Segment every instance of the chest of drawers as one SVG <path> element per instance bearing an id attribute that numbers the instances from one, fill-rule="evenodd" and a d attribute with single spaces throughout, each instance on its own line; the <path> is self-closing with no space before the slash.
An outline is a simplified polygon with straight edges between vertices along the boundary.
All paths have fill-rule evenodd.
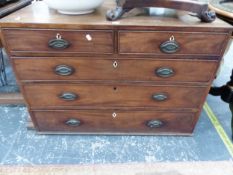
<path id="1" fill-rule="evenodd" d="M 229 25 L 219 20 L 211 24 L 201 23 L 198 19 L 188 16 L 176 17 L 148 17 L 144 16 L 127 18 L 114 22 L 106 21 L 105 16 L 106 11 L 114 6 L 113 1 L 106 1 L 104 5 L 93 14 L 82 16 L 65 16 L 47 8 L 43 2 L 38 2 L 1 20 L 1 31 L 4 44 L 9 55 L 28 108 L 32 120 L 37 131 L 43 133 L 67 133 L 90 134 L 134 134 L 138 135 L 171 134 L 187 135 L 192 134 L 199 117 L 203 105 L 229 39 L 232 29 Z"/>

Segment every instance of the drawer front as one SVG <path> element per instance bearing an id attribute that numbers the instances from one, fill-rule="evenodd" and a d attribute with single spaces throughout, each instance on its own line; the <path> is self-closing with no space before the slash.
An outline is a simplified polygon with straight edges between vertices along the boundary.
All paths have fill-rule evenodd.
<path id="1" fill-rule="evenodd" d="M 212 80 L 213 76 L 216 71 L 219 62 L 213 61 L 202 61 L 194 60 L 190 61 L 180 60 L 144 60 L 140 59 L 136 60 L 129 59 L 121 60 L 109 60 L 86 58 L 53 58 L 17 59 L 17 58 L 12 60 L 14 61 L 16 72 L 20 80 L 27 80 L 31 81 L 36 80 L 90 80 L 114 80 L 143 81 L 152 81 L 175 82 L 208 82 Z"/>
<path id="2" fill-rule="evenodd" d="M 71 31 L 65 30 L 41 30 L 11 29 L 4 29 L 3 32 L 9 52 L 13 55 L 24 53 L 37 54 L 36 55 L 53 53 L 57 54 L 62 53 L 68 54 L 81 53 L 95 53 L 97 54 L 112 53 L 114 48 L 113 43 L 113 31 L 81 31 L 69 30 Z"/>
<path id="3" fill-rule="evenodd" d="M 69 109 L 87 107 L 91 108 L 112 107 L 148 107 L 181 108 L 199 108 L 203 101 L 207 91 L 205 87 L 176 86 L 141 86 L 132 84 L 130 85 L 109 85 L 91 84 L 87 85 L 79 84 L 30 84 L 23 86 L 26 99 L 32 109 L 45 109 L 47 108 L 52 109 L 57 108 L 62 109 L 71 108 Z"/>
<path id="4" fill-rule="evenodd" d="M 224 43 L 227 38 L 227 34 L 192 33 L 182 32 L 137 32 L 119 31 L 119 52 L 123 54 L 139 54 L 172 55 L 172 54 L 177 55 L 202 55 L 217 56 L 221 55 L 222 49 Z"/>
<path id="5" fill-rule="evenodd" d="M 194 128 L 196 121 L 196 113 L 182 113 L 166 112 L 144 111 L 111 111 L 113 110 L 105 111 L 91 111 L 75 111 L 48 111 L 32 112 L 36 122 L 38 126 L 39 131 L 44 132 L 66 132 L 89 133 L 115 133 L 113 134 L 122 133 L 128 133 L 153 134 L 166 133 L 177 134 L 175 133 L 184 134 L 191 134 Z"/>

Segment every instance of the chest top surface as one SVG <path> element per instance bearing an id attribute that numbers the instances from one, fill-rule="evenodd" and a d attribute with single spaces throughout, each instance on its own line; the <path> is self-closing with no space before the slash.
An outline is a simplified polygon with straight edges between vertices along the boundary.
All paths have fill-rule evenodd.
<path id="1" fill-rule="evenodd" d="M 212 31 L 214 28 L 214 31 L 224 31 L 228 30 L 233 27 L 219 19 L 218 19 L 212 23 L 206 23 L 200 22 L 200 20 L 185 13 L 179 12 L 172 14 L 165 14 L 158 16 L 149 16 L 145 15 L 139 16 L 132 16 L 120 19 L 121 20 L 111 22 L 106 20 L 106 14 L 107 10 L 112 9 L 116 6 L 114 0 L 105 0 L 104 4 L 93 13 L 88 15 L 74 16 L 64 15 L 60 14 L 55 10 L 49 9 L 44 2 L 35 2 L 31 5 L 16 12 L 0 20 L 1 27 L 24 27 L 51 28 L 55 28 L 55 27 L 67 29 L 73 28 L 80 29 L 85 29 L 89 28 L 96 29 L 110 29 L 118 27 L 119 28 L 136 29 L 142 27 L 154 28 L 155 27 L 159 28 L 159 27 L 168 29 L 172 27 L 193 29 L 208 31 Z"/>

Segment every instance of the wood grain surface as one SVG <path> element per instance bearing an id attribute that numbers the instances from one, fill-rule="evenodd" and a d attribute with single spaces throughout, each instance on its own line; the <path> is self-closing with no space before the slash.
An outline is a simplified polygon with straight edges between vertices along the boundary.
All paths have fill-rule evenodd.
<path id="1" fill-rule="evenodd" d="M 223 46 L 224 48 L 224 41 L 228 38 L 228 34 L 214 33 L 195 33 L 194 31 L 190 32 L 177 32 L 173 31 L 169 32 L 165 32 L 157 31 L 153 32 L 139 31 L 135 32 L 131 31 L 119 31 L 119 54 L 131 54 L 135 53 L 140 54 L 152 54 L 156 55 L 167 54 L 160 51 L 160 45 L 165 42 L 170 40 L 171 37 L 174 37 L 174 39 L 179 45 L 179 50 L 173 54 L 182 55 L 209 55 L 207 56 L 216 55 L 220 56 Z"/>
<path id="2" fill-rule="evenodd" d="M 217 61 L 195 60 L 187 60 L 176 59 L 172 60 L 166 59 L 155 59 L 157 58 L 149 59 L 144 58 L 138 59 L 119 59 L 120 57 L 115 59 L 110 57 L 104 59 L 100 57 L 65 57 L 59 58 L 53 57 L 37 58 L 22 58 L 14 57 L 12 61 L 13 61 L 18 78 L 22 81 L 28 82 L 39 81 L 87 81 L 91 82 L 98 81 L 117 81 L 142 82 L 144 81 L 166 83 L 193 83 L 191 84 L 200 83 L 198 84 L 208 83 L 212 80 L 213 74 L 217 69 Z M 55 72 L 56 67 L 63 65 L 73 68 L 73 73 L 68 76 L 62 76 Z M 162 68 L 170 68 L 174 73 L 169 77 L 162 77 L 156 74 L 157 71 Z M 115 62 L 118 67 L 113 67 Z"/>
<path id="3" fill-rule="evenodd" d="M 48 131 L 63 132 L 96 133 L 100 132 L 107 133 L 138 133 L 157 134 L 166 132 L 167 133 L 191 134 L 195 124 L 195 113 L 173 113 L 171 112 L 167 113 L 152 111 L 108 111 L 103 111 L 43 111 L 33 112 L 34 116 L 35 114 L 36 121 L 40 129 L 39 131 Z M 145 125 L 147 122 L 156 119 L 161 121 L 165 124 L 159 128 L 151 128 Z M 69 126 L 65 123 L 70 119 L 76 119 L 81 121 L 81 126 Z M 117 115 L 114 119 L 111 114 L 115 112 Z"/>
<path id="4" fill-rule="evenodd" d="M 52 83 L 48 84 L 28 84 L 23 86 L 24 93 L 27 100 L 31 108 L 36 109 L 45 109 L 70 108 L 68 109 L 77 108 L 86 108 L 84 107 L 94 108 L 107 107 L 105 108 L 136 107 L 146 107 L 181 108 L 199 108 L 203 98 L 206 94 L 206 87 L 192 86 L 163 86 L 141 85 L 131 84 L 121 85 L 116 83 L 111 85 L 93 84 L 57 84 Z M 66 92 L 76 94 L 77 98 L 74 100 L 67 101 L 60 98 L 60 95 Z M 167 99 L 163 101 L 154 100 L 152 96 L 156 94 L 167 94 Z"/>
<path id="5" fill-rule="evenodd" d="M 113 31 L 98 31 L 88 30 L 84 31 L 68 30 L 54 29 L 56 30 L 31 30 L 23 29 L 25 30 L 19 29 L 10 29 L 8 30 L 2 30 L 4 36 L 6 40 L 6 44 L 12 55 L 17 55 L 17 53 L 28 52 L 31 54 L 35 53 L 39 54 L 40 53 L 44 54 L 55 53 L 57 54 L 62 53 L 66 54 L 85 53 L 96 53 L 94 54 L 103 53 L 101 54 L 108 53 L 112 53 L 114 48 L 113 43 Z M 49 47 L 49 41 L 56 38 L 58 33 L 62 39 L 64 39 L 70 43 L 70 47 L 63 49 L 56 49 Z"/>

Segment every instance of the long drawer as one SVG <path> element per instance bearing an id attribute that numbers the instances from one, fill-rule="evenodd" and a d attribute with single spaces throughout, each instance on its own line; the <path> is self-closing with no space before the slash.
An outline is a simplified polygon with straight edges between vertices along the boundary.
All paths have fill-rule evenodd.
<path id="1" fill-rule="evenodd" d="M 2 32 L 5 38 L 8 49 L 11 55 L 18 55 L 28 53 L 31 55 L 34 54 L 41 55 L 45 55 L 56 54 L 58 57 L 60 53 L 66 54 L 85 53 L 92 54 L 90 53 L 100 54 L 113 53 L 113 45 L 114 41 L 113 36 L 114 36 L 112 31 L 106 31 L 84 30 L 86 31 L 78 30 L 64 30 L 58 29 L 50 30 L 28 29 L 3 29 Z"/>
<path id="2" fill-rule="evenodd" d="M 80 110 L 82 111 L 75 110 L 77 111 L 33 111 L 32 113 L 36 121 L 37 127 L 40 132 L 66 132 L 89 133 L 102 133 L 109 134 L 107 133 L 116 134 L 123 133 L 134 134 L 132 133 L 149 134 L 191 134 L 194 128 L 195 124 L 197 120 L 195 113 L 184 113 L 149 111 L 115 111 L 113 110 L 95 111 L 88 110 L 90 111 Z"/>
<path id="3" fill-rule="evenodd" d="M 116 60 L 112 59 L 88 58 L 79 57 L 75 58 L 64 57 L 62 58 L 26 58 L 22 59 L 18 58 L 12 59 L 15 65 L 15 69 L 19 79 L 22 80 L 32 81 L 47 80 L 51 81 L 60 80 L 90 80 L 88 81 L 99 80 L 138 81 L 151 81 L 174 82 L 200 82 L 202 83 L 211 81 L 217 68 L 218 64 L 216 61 L 186 60 L 158 60 L 136 59 L 124 59 Z"/>
<path id="4" fill-rule="evenodd" d="M 32 109 L 55 109 L 60 108 L 60 109 L 89 107 L 89 108 L 114 107 L 151 107 L 178 108 L 199 108 L 203 101 L 205 97 L 206 93 L 208 89 L 206 87 L 184 86 L 154 86 L 148 85 L 128 84 L 124 85 L 120 84 L 108 84 L 104 85 L 100 84 L 58 84 L 53 83 L 49 84 L 29 84 L 23 85 L 24 93 L 27 101 Z"/>
<path id="5" fill-rule="evenodd" d="M 219 33 L 206 33 L 184 32 L 169 32 L 155 31 L 151 32 L 145 31 L 119 31 L 119 53 L 124 54 L 140 54 L 167 55 L 171 54 L 178 55 L 200 55 L 217 56 L 221 55 L 222 50 L 224 46 L 224 42 L 225 42 L 228 36 L 227 34 Z"/>

